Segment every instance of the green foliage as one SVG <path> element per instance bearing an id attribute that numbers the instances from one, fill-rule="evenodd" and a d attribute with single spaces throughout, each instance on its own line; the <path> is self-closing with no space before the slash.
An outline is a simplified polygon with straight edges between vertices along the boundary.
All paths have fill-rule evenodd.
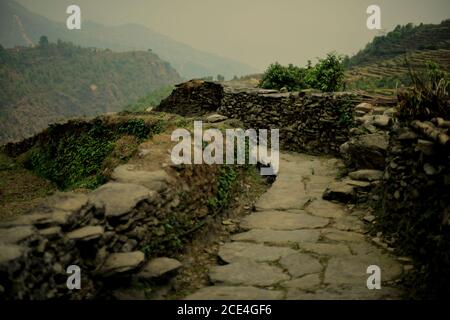
<path id="1" fill-rule="evenodd" d="M 343 84 L 344 74 L 344 69 L 342 63 L 343 57 L 333 52 L 328 54 L 326 58 L 322 59 L 319 59 L 318 63 L 312 68 L 308 69 L 305 80 L 309 87 L 321 90 L 321 91 L 330 92 L 337 91 L 342 88 Z"/>
<path id="2" fill-rule="evenodd" d="M 380 78 L 376 77 L 365 77 L 361 79 L 354 81 L 346 83 L 348 89 L 359 89 L 367 91 L 375 91 L 378 89 L 393 89 L 411 85 L 411 79 L 407 73 L 403 73 L 405 74 L 401 74 L 389 76 L 384 76 Z"/>
<path id="3" fill-rule="evenodd" d="M 49 45 L 49 41 L 47 37 L 48 36 L 41 36 L 39 40 L 39 46 L 42 47 L 47 47 Z"/>
<path id="4" fill-rule="evenodd" d="M 276 89 L 278 90 L 285 87 L 290 91 L 305 89 L 306 85 L 304 81 L 305 70 L 290 64 L 286 67 L 281 65 L 277 62 L 273 64 L 271 64 L 265 72 L 259 85 L 261 87 L 267 89 Z"/>
<path id="5" fill-rule="evenodd" d="M 380 59 L 390 58 L 415 50 L 423 50 L 450 49 L 448 38 L 450 27 L 450 20 L 447 19 L 436 25 L 432 24 L 422 24 L 415 26 L 410 23 L 403 26 L 397 25 L 394 30 L 384 35 L 375 37 L 372 42 L 368 43 L 365 48 L 352 57 L 345 60 L 346 67 L 350 67 L 375 62 Z"/>
<path id="6" fill-rule="evenodd" d="M 102 178 L 98 174 L 100 171 L 103 161 L 109 153 L 111 153 L 114 147 L 111 137 L 103 132 L 105 128 L 100 125 L 96 124 L 89 130 L 75 135 L 70 133 L 46 146 L 37 147 L 31 150 L 28 166 L 39 175 L 44 177 L 56 183 L 62 189 L 80 187 L 93 188 L 100 184 Z"/>
<path id="7" fill-rule="evenodd" d="M 217 186 L 217 193 L 214 197 L 210 198 L 208 202 L 209 208 L 213 211 L 217 211 L 227 207 L 230 201 L 231 197 L 231 191 L 234 184 L 237 178 L 237 174 L 233 166 L 222 166 L 218 177 Z"/>
<path id="8" fill-rule="evenodd" d="M 92 48 L 82 48 L 71 43 L 59 41 L 48 45 L 27 48 L 0 50 L 0 113 L 2 124 L 0 134 L 0 142 L 12 137 L 20 138 L 22 133 L 32 134 L 34 126 L 40 128 L 46 119 L 79 116 L 83 115 L 90 116 L 112 111 L 118 111 L 147 95 L 146 99 L 141 99 L 134 108 L 139 109 L 149 105 L 156 105 L 171 92 L 171 85 L 182 80 L 174 70 L 154 54 L 146 51 L 128 52 L 115 52 Z M 24 113 L 33 113 L 33 119 L 20 116 L 16 111 L 20 109 Z"/>
<path id="9" fill-rule="evenodd" d="M 354 122 L 353 115 L 353 105 L 351 101 L 348 102 L 339 104 L 337 108 L 338 114 L 339 112 L 338 122 L 340 125 L 347 128 L 353 126 Z"/>
<path id="10" fill-rule="evenodd" d="M 146 96 L 140 99 L 135 103 L 127 106 L 125 109 L 126 111 L 139 112 L 146 111 L 147 108 L 157 106 L 160 102 L 171 94 L 173 90 L 174 86 L 170 85 L 168 86 L 164 86 L 158 89 L 151 92 Z"/>
<path id="11" fill-rule="evenodd" d="M 118 129 L 119 134 L 124 135 L 132 135 L 136 137 L 140 140 L 143 140 L 148 137 L 151 131 L 151 130 L 146 124 L 144 120 L 140 119 L 130 119 L 125 123 L 120 125 Z M 156 130 L 159 131 L 159 128 Z"/>
<path id="12" fill-rule="evenodd" d="M 306 68 L 301 68 L 293 65 L 283 66 L 278 63 L 271 64 L 264 74 L 259 86 L 268 89 L 276 89 L 278 90 L 284 87 L 290 91 L 300 90 L 308 88 L 316 89 L 328 92 L 337 91 L 343 87 L 344 71 L 342 63 L 343 59 L 341 56 L 333 52 L 328 54 L 326 58 L 320 59 L 315 66 L 311 66 L 311 62 L 309 60 Z"/>
<path id="13" fill-rule="evenodd" d="M 434 117 L 441 117 L 448 118 L 450 115 L 450 99 L 449 95 L 450 83 L 450 79 L 448 73 L 443 70 L 440 66 L 433 62 L 427 60 L 425 71 L 419 72 L 415 72 L 409 68 L 409 74 L 412 84 L 412 88 L 398 92 L 399 108 L 399 118 L 403 120 L 429 120 Z"/>
<path id="14" fill-rule="evenodd" d="M 59 127 L 54 125 L 49 128 L 49 138 L 44 142 L 37 144 L 30 150 L 26 166 L 37 174 L 54 182 L 61 189 L 88 188 L 92 189 L 104 183 L 107 179 L 104 170 L 104 162 L 111 154 L 115 148 L 116 141 L 121 137 L 127 135 L 135 136 L 138 140 L 142 140 L 148 137 L 154 131 L 141 119 L 131 119 L 126 122 L 114 127 L 104 124 L 101 120 L 97 119 L 90 125 L 86 127 L 76 128 L 59 133 Z M 120 160 L 127 160 L 121 158 L 119 154 L 115 156 Z M 55 135 L 62 134 L 54 138 L 52 137 L 53 131 Z"/>

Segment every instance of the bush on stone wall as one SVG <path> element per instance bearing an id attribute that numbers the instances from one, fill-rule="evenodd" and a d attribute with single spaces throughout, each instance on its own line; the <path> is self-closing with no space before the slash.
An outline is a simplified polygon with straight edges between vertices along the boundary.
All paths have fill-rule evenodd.
<path id="1" fill-rule="evenodd" d="M 319 59 L 318 63 L 313 68 L 309 65 L 305 68 L 298 67 L 291 64 L 287 66 L 281 66 L 278 62 L 271 64 L 265 72 L 259 86 L 266 89 L 278 89 L 285 88 L 290 91 L 297 91 L 308 88 L 317 89 L 326 92 L 331 92 L 340 90 L 343 86 L 344 72 L 343 63 L 342 65 L 343 57 L 334 52 L 329 54 L 323 59 Z"/>
<path id="2" fill-rule="evenodd" d="M 283 66 L 277 62 L 270 65 L 263 75 L 263 76 L 259 85 L 261 88 L 268 89 L 276 89 L 278 90 L 284 87 L 285 88 L 290 91 L 296 91 L 301 90 L 307 88 L 307 85 L 305 81 L 305 76 L 306 70 L 290 64 L 287 66 Z"/>
<path id="3" fill-rule="evenodd" d="M 412 86 L 406 90 L 403 90 L 398 93 L 399 107 L 399 118 L 403 120 L 428 120 L 434 117 L 450 118 L 450 100 L 449 96 L 450 82 L 450 78 L 447 72 L 434 62 L 430 61 L 426 63 L 426 70 L 422 72 L 415 72 L 409 69 L 409 76 L 411 80 Z"/>

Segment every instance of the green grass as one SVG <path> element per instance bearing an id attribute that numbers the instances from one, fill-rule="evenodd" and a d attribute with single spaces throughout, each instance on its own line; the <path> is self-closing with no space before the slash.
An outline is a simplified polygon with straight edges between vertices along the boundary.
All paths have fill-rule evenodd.
<path id="1" fill-rule="evenodd" d="M 165 86 L 153 91 L 146 96 L 140 99 L 136 103 L 126 106 L 124 111 L 139 112 L 146 111 L 147 108 L 152 107 L 156 107 L 164 99 L 169 96 L 174 88 L 174 86 Z"/>

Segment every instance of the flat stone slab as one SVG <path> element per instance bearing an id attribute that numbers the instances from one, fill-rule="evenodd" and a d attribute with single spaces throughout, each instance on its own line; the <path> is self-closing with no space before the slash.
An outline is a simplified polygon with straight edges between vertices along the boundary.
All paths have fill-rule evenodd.
<path id="1" fill-rule="evenodd" d="M 391 117 L 390 117 L 386 115 L 375 115 L 374 118 L 373 124 L 378 127 L 384 128 L 389 126 L 390 125 L 392 121 Z M 384 113 L 384 110 L 383 111 Z"/>
<path id="2" fill-rule="evenodd" d="M 161 258 L 156 258 L 149 261 L 142 269 L 139 273 L 137 277 L 147 279 L 158 278 L 162 277 L 167 274 L 171 273 L 179 269 L 182 265 L 178 260 L 170 258 L 164 257 L 159 257 Z"/>
<path id="3" fill-rule="evenodd" d="M 206 117 L 206 121 L 210 123 L 215 123 L 227 120 L 229 118 L 223 115 L 217 114 L 213 114 Z"/>
<path id="4" fill-rule="evenodd" d="M 305 193 L 300 191 L 296 192 L 295 193 L 291 184 L 288 188 L 277 188 L 273 189 L 274 187 L 270 189 L 259 198 L 255 205 L 256 211 L 277 210 L 302 209 L 305 205 L 310 199 L 310 197 L 305 195 Z"/>
<path id="5" fill-rule="evenodd" d="M 5 219 L 4 221 L 0 222 L 0 226 L 5 227 L 19 226 L 36 225 L 64 225 L 74 221 L 73 220 L 78 216 L 76 212 L 67 211 L 63 210 L 56 209 L 51 212 L 35 212 L 14 217 L 9 219 Z"/>
<path id="6" fill-rule="evenodd" d="M 380 255 L 384 253 L 380 248 L 368 242 L 353 242 L 348 244 L 353 254 L 358 255 L 367 255 L 365 256 L 372 255 Z"/>
<path id="7" fill-rule="evenodd" d="M 349 183 L 341 182 L 337 182 L 337 181 L 331 183 L 324 192 L 322 196 L 324 200 L 333 200 L 345 203 L 353 201 L 355 197 L 355 193 L 354 186 L 347 184 Z"/>
<path id="8" fill-rule="evenodd" d="M 336 241 L 353 242 L 361 242 L 365 241 L 365 239 L 364 235 L 359 233 L 348 231 L 343 231 L 335 229 L 323 229 L 322 231 L 322 235 L 323 235 L 325 239 Z"/>
<path id="9" fill-rule="evenodd" d="M 252 229 L 252 230 L 242 233 L 237 234 L 232 236 L 232 240 L 237 241 L 250 241 L 260 243 L 268 243 L 280 245 L 285 245 L 308 242 L 314 242 L 318 241 L 320 234 L 320 230 L 310 230 L 306 229 L 298 230 L 286 230 L 288 231 L 281 230 L 259 229 Z"/>
<path id="10" fill-rule="evenodd" d="M 95 239 L 101 237 L 104 233 L 104 228 L 101 226 L 86 226 L 67 233 L 67 237 L 72 240 L 81 240 L 86 241 Z"/>
<path id="11" fill-rule="evenodd" d="M 369 181 L 374 181 L 379 180 L 383 177 L 383 172 L 379 170 L 369 169 L 363 169 L 352 172 L 349 173 L 349 177 L 354 180 Z"/>
<path id="12" fill-rule="evenodd" d="M 245 242 L 229 242 L 220 247 L 218 254 L 220 258 L 224 261 L 228 263 L 237 262 L 243 260 L 251 260 L 261 262 L 263 261 L 267 262 L 276 261 L 280 259 L 281 257 L 295 253 L 296 251 L 292 249 L 285 247 L 278 247 L 268 246 L 264 245 Z"/>
<path id="13" fill-rule="evenodd" d="M 78 211 L 88 204 L 89 197 L 86 194 L 70 192 L 60 192 L 50 197 L 47 201 L 48 205 L 52 207 L 60 210 L 71 211 Z"/>
<path id="14" fill-rule="evenodd" d="M 363 232 L 364 230 L 364 224 L 359 218 L 352 216 L 347 216 L 347 217 L 336 219 L 335 223 L 331 226 L 334 228 L 343 231 L 348 231 Z"/>
<path id="15" fill-rule="evenodd" d="M 43 236 L 46 237 L 53 237 L 61 234 L 61 227 L 57 226 L 55 227 L 51 227 L 39 230 L 38 233 Z"/>
<path id="16" fill-rule="evenodd" d="M 139 267 L 145 260 L 145 256 L 143 252 L 139 251 L 133 251 L 135 252 L 119 253 L 114 253 L 109 255 L 101 269 L 99 272 L 105 276 L 121 273 L 135 269 Z"/>
<path id="17" fill-rule="evenodd" d="M 262 229 L 285 230 L 308 229 L 320 228 L 325 226 L 329 223 L 329 219 L 320 217 L 317 217 L 302 213 L 293 213 L 278 211 L 267 211 L 265 212 L 260 212 L 254 213 L 246 217 L 242 220 L 241 227 L 248 229 Z"/>
<path id="18" fill-rule="evenodd" d="M 22 256 L 25 251 L 26 250 L 22 247 L 14 244 L 10 244 L 0 243 L 0 265 L 3 264 L 13 261 Z"/>
<path id="19" fill-rule="evenodd" d="M 0 242 L 12 244 L 15 244 L 30 237 L 31 236 L 35 233 L 35 229 L 31 226 L 21 226 L 17 227 L 13 227 L 11 228 L 0 229 Z"/>
<path id="20" fill-rule="evenodd" d="M 146 187 L 150 190 L 160 191 L 166 188 L 169 177 L 167 173 L 163 170 L 151 171 L 143 171 L 135 170 L 134 166 L 129 164 L 124 164 L 126 165 L 121 165 L 115 168 L 111 176 L 112 179 L 123 183 L 131 183 L 141 185 Z"/>
<path id="21" fill-rule="evenodd" d="M 365 112 L 369 112 L 374 108 L 372 104 L 365 102 L 363 102 L 359 104 L 355 107 L 355 110 L 360 110 Z"/>
<path id="22" fill-rule="evenodd" d="M 288 280 L 289 276 L 283 272 L 280 268 L 270 265 L 266 263 L 250 261 L 242 261 L 222 266 L 216 266 L 211 268 L 209 275 L 212 282 L 216 284 L 244 285 L 255 286 L 271 286 L 284 280 Z"/>
<path id="23" fill-rule="evenodd" d="M 303 290 L 310 290 L 316 288 L 320 286 L 321 282 L 319 274 L 309 274 L 297 279 L 289 280 L 281 283 L 280 285 L 286 288 L 295 288 Z"/>
<path id="24" fill-rule="evenodd" d="M 345 286 L 352 289 L 358 288 L 367 290 L 367 286 L 366 282 L 369 275 L 367 272 L 367 268 L 371 265 L 376 265 L 380 267 L 381 273 L 381 282 L 393 280 L 399 277 L 403 271 L 401 264 L 394 259 L 386 255 L 379 255 L 377 256 L 352 256 L 331 258 L 328 262 L 325 273 L 324 282 L 336 286 Z"/>
<path id="25" fill-rule="evenodd" d="M 340 204 L 334 203 L 326 200 L 316 199 L 305 208 L 306 212 L 315 216 L 330 218 L 340 218 L 345 216 L 346 214 L 344 207 Z"/>
<path id="26" fill-rule="evenodd" d="M 184 298 L 184 300 L 279 300 L 284 297 L 284 293 L 280 291 L 270 290 L 258 288 L 250 286 L 210 286 L 201 289 L 198 291 Z"/>
<path id="27" fill-rule="evenodd" d="M 42 222 L 51 218 L 51 213 L 31 213 L 29 214 L 25 214 L 10 218 L 8 218 L 2 221 L 0 221 L 0 226 L 5 228 L 9 227 L 18 226 L 25 226 L 37 224 Z"/>
<path id="28" fill-rule="evenodd" d="M 351 251 L 350 251 L 349 247 L 343 244 L 315 243 L 305 243 L 300 246 L 301 250 L 305 250 L 319 255 L 332 256 L 340 256 L 351 255 Z"/>
<path id="29" fill-rule="evenodd" d="M 299 277 L 308 274 L 317 273 L 321 272 L 323 268 L 318 259 L 315 258 L 307 254 L 297 253 L 287 256 L 281 258 L 279 262 L 281 266 L 285 268 L 291 276 L 295 277 Z"/>
<path id="30" fill-rule="evenodd" d="M 90 201 L 97 206 L 105 206 L 105 215 L 111 217 L 115 217 L 123 215 L 129 212 L 141 201 L 154 197 L 156 193 L 143 186 L 135 184 L 111 182 L 100 187 L 89 194 Z"/>

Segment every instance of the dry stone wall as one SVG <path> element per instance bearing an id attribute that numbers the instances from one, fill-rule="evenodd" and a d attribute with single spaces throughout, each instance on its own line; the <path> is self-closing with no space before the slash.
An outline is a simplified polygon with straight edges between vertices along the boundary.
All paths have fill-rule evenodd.
<path id="1" fill-rule="evenodd" d="M 60 193 L 51 197 L 38 210 L 0 222 L 0 299 L 42 299 L 59 298 L 82 299 L 100 297 L 111 290 L 117 279 L 130 279 L 134 277 L 147 279 L 161 273 L 161 263 L 165 269 L 167 261 L 146 260 L 179 249 L 180 239 L 209 217 L 211 213 L 208 209 L 208 200 L 216 194 L 218 167 L 205 165 L 195 166 L 169 167 L 165 170 L 156 171 L 149 175 L 144 172 L 132 171 L 128 164 L 117 168 L 113 175 L 114 181 L 108 183 L 88 194 L 74 193 Z M 81 290 L 69 290 L 66 285 L 68 277 L 66 270 L 69 265 L 78 265 L 81 269 Z"/>
<path id="2" fill-rule="evenodd" d="M 198 80 L 193 80 L 177 85 L 172 94 L 161 102 L 156 109 L 158 111 L 168 112 L 183 115 L 201 115 L 210 112 L 214 112 L 219 108 L 223 94 L 223 90 L 221 85 L 217 83 Z"/>
<path id="3" fill-rule="evenodd" d="M 410 125 L 395 125 L 390 133 L 389 146 L 387 150 L 385 171 L 378 192 L 381 198 L 377 212 L 377 217 L 380 227 L 388 234 L 393 235 L 397 245 L 407 254 L 414 258 L 421 283 L 426 283 L 428 287 L 437 297 L 450 296 L 450 277 L 447 272 L 450 267 L 450 146 L 448 142 L 443 144 Z M 435 132 L 441 132 L 445 135 L 446 128 L 440 128 Z M 431 123 L 427 123 L 430 127 L 434 127 Z"/>
<path id="4" fill-rule="evenodd" d="M 360 100 L 356 95 L 345 93 L 308 93 L 304 92 L 286 93 L 281 93 L 265 90 L 238 90 L 230 88 L 225 88 L 224 97 L 218 112 L 232 118 L 239 118 L 247 128 L 262 129 L 280 129 L 280 148 L 295 151 L 304 151 L 315 154 L 327 153 L 338 154 L 340 145 L 348 140 L 349 131 L 353 124 L 354 107 Z"/>
<path id="5" fill-rule="evenodd" d="M 211 82 L 197 80 L 193 80 L 177 86 L 173 93 L 158 106 L 156 110 L 186 115 L 197 116 L 215 112 L 228 117 L 241 120 L 246 128 L 261 129 L 280 129 L 280 142 L 281 148 L 295 151 L 304 151 L 317 154 L 324 153 L 338 154 L 340 145 L 348 140 L 349 130 L 353 124 L 354 108 L 363 99 L 357 95 L 348 93 L 319 93 L 305 92 L 281 93 L 275 90 L 268 90 L 251 88 L 239 89 Z"/>

